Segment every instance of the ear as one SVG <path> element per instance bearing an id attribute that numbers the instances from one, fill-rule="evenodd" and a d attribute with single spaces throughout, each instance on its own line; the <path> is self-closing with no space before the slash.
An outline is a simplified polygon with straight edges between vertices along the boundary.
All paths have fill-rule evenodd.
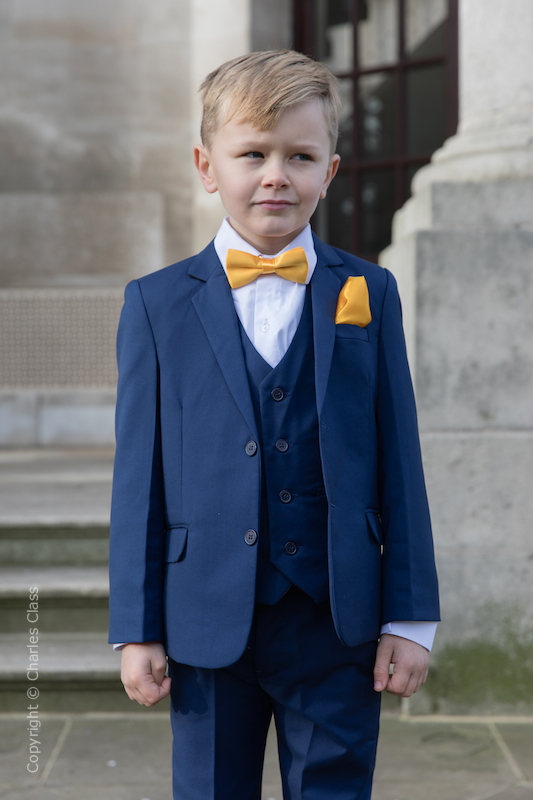
<path id="1" fill-rule="evenodd" d="M 194 162 L 204 187 L 208 193 L 214 193 L 217 191 L 218 187 L 213 174 L 210 154 L 207 148 L 202 145 L 196 145 L 194 148 Z"/>
<path id="2" fill-rule="evenodd" d="M 331 156 L 329 163 L 326 176 L 320 195 L 320 199 L 324 199 L 326 196 L 328 187 L 335 176 L 338 170 L 339 165 L 340 161 L 340 157 L 337 153 Z"/>

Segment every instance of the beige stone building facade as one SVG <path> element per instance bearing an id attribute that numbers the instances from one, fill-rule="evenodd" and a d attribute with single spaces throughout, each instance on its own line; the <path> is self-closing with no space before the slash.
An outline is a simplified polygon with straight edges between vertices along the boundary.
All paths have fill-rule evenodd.
<path id="1" fill-rule="evenodd" d="M 195 252 L 208 242 L 222 217 L 218 201 L 204 192 L 192 169 L 192 147 L 197 140 L 200 113 L 197 88 L 204 75 L 223 60 L 252 49 L 294 46 L 295 31 L 307 27 L 306 4 L 280 0 L 169 0 L 74 3 L 63 0 L 0 0 L 0 415 L 1 449 L 112 446 L 115 378 L 114 337 L 126 281 Z M 397 275 L 403 299 L 406 330 L 415 382 L 442 586 L 444 620 L 436 650 L 436 678 L 418 708 L 463 709 L 484 703 L 532 709 L 532 697 L 520 689 L 510 698 L 491 675 L 490 660 L 533 681 L 533 667 L 524 665 L 523 648 L 533 628 L 533 546 L 531 542 L 533 452 L 533 5 L 530 0 L 458 0 L 459 128 L 415 175 L 411 198 L 395 216 L 391 244 L 379 257 Z M 389 12 L 396 0 L 364 2 L 368 21 L 366 47 L 383 48 Z M 439 17 L 445 3 L 406 1 L 411 34 Z M 327 59 L 340 73 L 346 24 L 332 28 Z M 468 670 L 484 673 L 486 691 L 474 703 L 461 695 Z M 310 2 L 315 26 L 328 4 Z"/>

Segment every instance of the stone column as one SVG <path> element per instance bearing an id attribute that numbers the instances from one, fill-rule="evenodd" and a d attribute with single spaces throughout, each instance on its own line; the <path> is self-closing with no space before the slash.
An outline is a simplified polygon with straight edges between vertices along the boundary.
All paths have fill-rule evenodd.
<path id="1" fill-rule="evenodd" d="M 482 181 L 515 178 L 520 179 L 533 176 L 533 151 L 532 142 L 533 118 L 533 4 L 527 0 L 510 0 L 506 3 L 500 3 L 495 0 L 461 0 L 459 24 L 460 72 L 460 122 L 457 135 L 453 137 L 435 154 L 431 170 L 421 170 L 415 178 L 415 189 L 419 190 L 429 182 L 434 183 L 442 177 L 446 180 L 469 180 Z"/>
<path id="2" fill-rule="evenodd" d="M 458 131 L 414 178 L 413 196 L 395 218 L 393 242 L 380 259 L 398 275 L 404 303 L 411 359 L 414 367 L 423 445 L 440 572 L 444 618 L 436 650 L 437 678 L 428 684 L 434 709 L 467 710 L 478 704 L 483 711 L 512 706 L 531 709 L 531 697 L 519 688 L 533 678 L 521 652 L 533 629 L 533 550 L 531 543 L 533 449 L 533 4 L 528 0 L 460 0 L 460 123 Z M 477 687 L 469 696 L 464 686 Z"/>

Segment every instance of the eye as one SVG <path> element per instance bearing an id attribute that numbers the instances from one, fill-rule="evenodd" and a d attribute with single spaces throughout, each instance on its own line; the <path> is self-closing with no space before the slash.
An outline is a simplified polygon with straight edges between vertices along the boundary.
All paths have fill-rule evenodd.
<path id="1" fill-rule="evenodd" d="M 297 153 L 292 157 L 296 160 L 303 161 L 313 161 L 312 156 L 306 153 Z"/>
<path id="2" fill-rule="evenodd" d="M 263 154 L 261 152 L 257 151 L 249 151 L 245 153 L 244 152 L 244 157 L 252 159 L 259 159 L 263 158 Z"/>

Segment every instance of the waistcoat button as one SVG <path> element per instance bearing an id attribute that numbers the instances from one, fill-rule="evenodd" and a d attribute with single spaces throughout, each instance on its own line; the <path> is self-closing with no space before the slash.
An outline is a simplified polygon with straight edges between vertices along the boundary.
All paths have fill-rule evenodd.
<path id="1" fill-rule="evenodd" d="M 253 456 L 256 454 L 258 447 L 256 442 L 252 440 L 249 440 L 245 447 L 245 451 L 248 456 Z"/>
<path id="2" fill-rule="evenodd" d="M 284 392 L 282 388 L 280 387 L 275 387 L 271 392 L 271 398 L 277 402 L 281 401 L 284 397 Z"/>
<path id="3" fill-rule="evenodd" d="M 255 544 L 257 541 L 258 535 L 256 531 L 252 529 L 248 529 L 244 536 L 245 543 L 251 546 Z"/>
<path id="4" fill-rule="evenodd" d="M 287 451 L 289 447 L 289 445 L 287 441 L 283 439 L 279 439 L 278 441 L 277 439 L 275 446 L 278 451 L 282 453 Z"/>
<path id="5" fill-rule="evenodd" d="M 286 542 L 284 546 L 284 550 L 287 555 L 293 555 L 297 553 L 298 547 L 294 542 L 290 541 Z"/>
<path id="6" fill-rule="evenodd" d="M 281 490 L 279 494 L 279 497 L 282 503 L 287 503 L 291 502 L 292 498 L 292 497 L 291 493 L 287 490 Z"/>

